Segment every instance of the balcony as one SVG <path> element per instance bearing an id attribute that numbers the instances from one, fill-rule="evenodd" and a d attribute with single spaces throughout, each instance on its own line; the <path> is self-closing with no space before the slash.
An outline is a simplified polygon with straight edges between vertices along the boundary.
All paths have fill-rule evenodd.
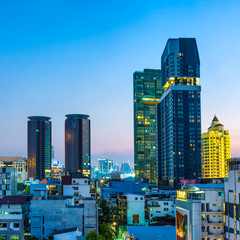
<path id="1" fill-rule="evenodd" d="M 214 211 L 210 210 L 206 211 L 208 210 L 204 210 L 203 212 L 202 210 L 202 214 L 223 214 L 225 213 L 221 210 Z"/>
<path id="2" fill-rule="evenodd" d="M 202 225 L 224 225 L 223 219 L 222 221 L 207 220 L 203 220 L 205 221 L 202 221 Z"/>
<path id="3" fill-rule="evenodd" d="M 224 238 L 223 237 L 225 236 L 224 232 L 218 233 L 212 233 L 209 231 L 205 231 L 203 236 L 203 233 L 202 236 L 207 237 Z"/>

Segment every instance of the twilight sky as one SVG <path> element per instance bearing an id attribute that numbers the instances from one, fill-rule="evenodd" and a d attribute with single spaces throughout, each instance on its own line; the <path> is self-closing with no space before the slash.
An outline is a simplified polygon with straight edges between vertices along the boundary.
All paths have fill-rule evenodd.
<path id="1" fill-rule="evenodd" d="M 27 156 L 27 116 L 34 115 L 44 115 L 52 117 L 52 142 L 55 148 L 55 156 L 64 160 L 64 128 L 65 114 L 74 113 L 89 114 L 91 119 L 92 159 L 94 164 L 98 157 L 110 157 L 118 163 L 128 160 L 133 161 L 133 84 L 132 75 L 134 71 L 146 68 L 160 68 L 160 58 L 168 38 L 189 37 L 196 37 L 201 63 L 202 109 L 202 131 L 206 132 L 215 113 L 223 125 L 230 130 L 232 151 L 232 156 L 240 156 L 240 79 L 239 75 L 240 63 L 240 0 L 225 1 L 221 0 L 152 0 L 148 1 L 140 0 L 113 0 L 89 1 L 79 0 L 59 1 L 51 0 L 33 1 L 29 0 L 21 1 L 16 0 L 8 1 L 0 0 L 0 155 L 13 156 L 17 155 L 22 156 Z"/>

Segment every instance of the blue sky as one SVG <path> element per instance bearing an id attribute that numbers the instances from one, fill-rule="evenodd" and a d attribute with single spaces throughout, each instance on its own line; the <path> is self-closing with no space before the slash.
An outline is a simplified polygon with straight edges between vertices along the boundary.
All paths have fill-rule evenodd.
<path id="1" fill-rule="evenodd" d="M 0 0 L 0 79 L 1 83 L 0 92 L 0 155 L 27 155 L 27 115 L 44 115 L 52 117 L 53 133 L 52 141 L 55 148 L 55 157 L 64 159 L 64 126 L 65 114 L 72 113 L 82 113 L 90 115 L 92 127 L 92 158 L 94 163 L 98 157 L 110 157 L 119 162 L 128 160 L 133 161 L 133 88 L 132 75 L 134 71 L 146 68 L 160 68 L 160 58 L 168 37 L 195 37 L 197 41 L 201 63 L 202 107 L 202 132 L 206 131 L 215 113 L 225 128 L 230 130 L 233 156 L 240 156 L 240 100 L 239 96 L 240 82 L 239 72 L 240 66 L 240 29 L 240 2 L 236 0 L 229 1 L 215 0 L 197 0 L 193 1 L 161 0 L 143 1 L 139 0 L 125 1 L 85 1 L 81 0 L 71 1 L 8 1 Z"/>

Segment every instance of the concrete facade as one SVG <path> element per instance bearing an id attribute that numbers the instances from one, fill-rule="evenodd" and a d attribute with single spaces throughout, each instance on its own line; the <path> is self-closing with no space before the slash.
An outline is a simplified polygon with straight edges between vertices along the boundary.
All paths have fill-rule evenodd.
<path id="1" fill-rule="evenodd" d="M 224 214 L 223 210 L 224 198 L 224 191 L 223 184 L 197 184 L 193 185 L 187 185 L 182 189 L 177 191 L 176 208 L 176 217 L 177 235 L 177 239 L 181 239 L 187 236 L 187 240 L 212 240 L 216 239 L 220 240 L 224 240 L 224 220 L 223 218 Z"/>
<path id="2" fill-rule="evenodd" d="M 225 226 L 226 240 L 240 240 L 240 158 L 234 158 L 236 159 L 231 159 L 230 164 L 230 169 L 228 173 L 228 179 L 225 179 L 224 187 L 225 191 Z"/>
<path id="3" fill-rule="evenodd" d="M 3 196 L 7 196 L 16 195 L 17 193 L 17 174 L 16 176 L 17 171 L 15 168 L 11 167 L 0 167 L 0 197 Z"/>
<path id="4" fill-rule="evenodd" d="M 0 199 L 0 239 L 9 240 L 13 239 L 14 235 L 16 239 L 23 240 L 24 238 L 24 234 L 30 230 L 28 224 L 29 219 L 28 212 L 29 206 L 28 202 L 28 198 L 23 196 L 7 196 Z"/>
<path id="5" fill-rule="evenodd" d="M 44 237 L 47 238 L 56 230 L 61 230 L 76 227 L 85 235 L 90 231 L 98 229 L 98 208 L 95 200 L 91 199 L 86 199 L 81 201 L 83 202 L 76 207 L 71 201 L 67 200 L 31 200 L 31 235 L 40 238 L 40 239 Z"/>
<path id="6" fill-rule="evenodd" d="M 145 225 L 145 202 L 144 195 L 136 194 L 124 194 L 121 196 L 126 196 L 127 200 L 127 225 Z"/>
<path id="7" fill-rule="evenodd" d="M 27 160 L 25 158 L 19 157 L 0 157 L 0 167 L 2 167 L 7 166 L 16 168 L 17 172 L 17 183 L 24 183 L 24 182 L 27 178 Z"/>

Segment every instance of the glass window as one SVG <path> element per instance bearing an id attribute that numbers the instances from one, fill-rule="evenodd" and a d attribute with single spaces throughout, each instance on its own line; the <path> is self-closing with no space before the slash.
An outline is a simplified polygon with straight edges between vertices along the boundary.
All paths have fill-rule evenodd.
<path id="1" fill-rule="evenodd" d="M 7 228 L 7 223 L 0 223 L 0 228 Z"/>
<path id="2" fill-rule="evenodd" d="M 14 223 L 14 228 L 19 228 L 19 223 Z"/>

